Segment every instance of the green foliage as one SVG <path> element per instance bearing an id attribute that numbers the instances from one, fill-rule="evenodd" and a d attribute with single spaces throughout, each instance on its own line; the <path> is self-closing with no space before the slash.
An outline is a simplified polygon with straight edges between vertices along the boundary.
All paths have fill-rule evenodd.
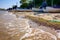
<path id="1" fill-rule="evenodd" d="M 20 7 L 21 8 L 25 8 L 29 5 L 27 3 L 23 3 Z"/>
<path id="2" fill-rule="evenodd" d="M 26 3 L 27 0 L 21 0 L 20 3 Z"/>
<path id="3" fill-rule="evenodd" d="M 43 0 L 40 0 L 36 1 L 38 0 L 33 0 L 33 2 L 35 6 L 36 7 L 40 7 L 41 3 L 42 5 Z"/>
<path id="4" fill-rule="evenodd" d="M 17 5 L 15 5 L 11 8 L 14 9 L 18 8 L 17 7 Z"/>
<path id="5" fill-rule="evenodd" d="M 60 0 L 54 0 L 54 4 L 59 5 L 60 5 Z"/>
<path id="6" fill-rule="evenodd" d="M 51 6 L 51 4 L 52 0 L 45 0 L 47 1 L 47 5 L 50 6 Z"/>
<path id="7" fill-rule="evenodd" d="M 41 5 L 42 1 L 43 0 L 36 1 L 38 0 L 29 1 L 29 3 L 26 3 L 27 0 L 21 0 L 20 3 L 22 3 L 21 8 L 25 8 L 28 7 L 28 6 L 33 4 L 34 7 L 39 7 Z M 37 6 L 37 4 L 38 4 L 38 5 Z"/>
<path id="8" fill-rule="evenodd" d="M 26 8 L 28 5 L 29 4 L 25 2 L 28 0 L 21 0 L 20 3 L 23 4 L 19 7 L 22 8 Z"/>
<path id="9" fill-rule="evenodd" d="M 46 0 L 48 5 L 48 6 L 52 6 L 52 1 L 53 1 L 53 5 L 60 5 L 60 0 L 50 0 Z"/>
<path id="10" fill-rule="evenodd" d="M 0 10 L 6 10 L 4 8 L 0 8 Z"/>
<path id="11" fill-rule="evenodd" d="M 22 0 L 19 2 L 23 5 L 20 6 L 20 8 L 25 8 L 29 7 L 32 3 L 32 1 Z"/>
<path id="12" fill-rule="evenodd" d="M 46 20 L 42 18 L 34 16 L 28 15 L 25 17 L 31 19 L 31 20 L 36 22 L 40 24 L 41 25 L 52 27 L 56 28 L 56 29 L 60 28 L 60 22 L 52 22 L 48 20 Z"/>
<path id="13" fill-rule="evenodd" d="M 33 4 L 34 7 L 40 7 L 41 3 L 42 5 L 43 0 L 39 0 L 27 1 L 30 3 L 26 3 L 27 0 L 21 0 L 20 3 L 22 4 L 21 7 L 21 8 L 25 7 L 29 7 L 27 6 Z M 52 4 L 55 5 L 60 5 L 60 0 L 46 0 L 46 1 L 48 5 L 48 6 L 52 6 Z"/>

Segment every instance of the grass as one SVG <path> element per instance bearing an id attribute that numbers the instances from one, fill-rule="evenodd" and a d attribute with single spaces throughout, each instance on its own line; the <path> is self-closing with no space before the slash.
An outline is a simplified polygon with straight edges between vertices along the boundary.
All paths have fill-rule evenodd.
<path id="1" fill-rule="evenodd" d="M 60 29 L 60 22 L 54 22 L 47 20 L 44 19 L 39 17 L 31 16 L 30 15 L 26 16 L 26 17 L 36 22 L 41 24 L 42 25 L 52 27 L 56 29 Z"/>

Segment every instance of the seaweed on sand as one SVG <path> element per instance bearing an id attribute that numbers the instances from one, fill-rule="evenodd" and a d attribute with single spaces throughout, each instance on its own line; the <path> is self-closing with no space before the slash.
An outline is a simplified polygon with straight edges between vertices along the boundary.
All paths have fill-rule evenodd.
<path id="1" fill-rule="evenodd" d="M 44 19 L 39 17 L 28 15 L 26 17 L 36 22 L 41 24 L 42 25 L 52 27 L 56 29 L 60 29 L 60 22 L 54 22 L 47 20 Z"/>

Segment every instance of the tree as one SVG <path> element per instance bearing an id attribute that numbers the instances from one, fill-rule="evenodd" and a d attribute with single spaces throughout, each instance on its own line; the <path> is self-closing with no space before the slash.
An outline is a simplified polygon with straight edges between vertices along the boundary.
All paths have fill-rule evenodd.
<path id="1" fill-rule="evenodd" d="M 26 1 L 28 0 L 21 0 L 20 3 L 22 4 L 21 7 L 21 8 L 25 8 L 30 6 L 33 5 L 32 7 L 38 7 L 36 8 L 40 7 L 43 1 L 44 0 L 36 0 L 30 1 L 27 3 Z M 46 1 L 48 5 L 49 6 L 56 5 L 60 5 L 60 0 L 46 0 Z"/>
<path id="2" fill-rule="evenodd" d="M 12 10 L 12 8 L 8 8 L 7 10 Z"/>
<path id="3" fill-rule="evenodd" d="M 20 3 L 23 4 L 19 7 L 24 8 L 28 8 L 35 7 L 39 7 L 41 5 L 42 1 L 43 0 L 36 1 L 38 0 L 28 1 L 28 4 L 26 1 L 28 0 L 21 0 Z M 37 6 L 37 4 L 38 4 L 38 5 Z"/>
<path id="4" fill-rule="evenodd" d="M 60 0 L 54 0 L 54 4 L 59 5 L 60 5 Z"/>
<path id="5" fill-rule="evenodd" d="M 13 8 L 11 9 L 16 9 L 17 7 L 17 5 L 15 5 L 11 7 Z"/>
<path id="6" fill-rule="evenodd" d="M 48 6 L 52 6 L 52 4 L 55 5 L 60 5 L 60 0 L 47 0 L 47 2 Z"/>
<path id="7" fill-rule="evenodd" d="M 32 1 L 22 0 L 19 2 L 23 5 L 20 6 L 20 8 L 28 8 L 29 10 L 29 6 L 30 6 Z"/>
<path id="8" fill-rule="evenodd" d="M 38 0 L 40 1 L 34 0 L 34 3 L 35 7 L 40 7 L 43 1 L 44 0 Z"/>
<path id="9" fill-rule="evenodd" d="M 28 4 L 27 3 L 23 3 L 20 7 L 21 8 L 27 8 L 28 6 Z"/>

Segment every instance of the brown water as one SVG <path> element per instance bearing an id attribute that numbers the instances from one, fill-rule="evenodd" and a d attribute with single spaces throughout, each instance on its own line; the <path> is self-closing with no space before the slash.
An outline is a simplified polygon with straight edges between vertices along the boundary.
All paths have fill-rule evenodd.
<path id="1" fill-rule="evenodd" d="M 22 15 L 17 18 L 16 15 L 10 12 L 6 11 L 0 11 L 0 40 L 57 40 L 57 38 L 55 30 L 50 28 L 51 27 L 46 27 L 42 25 L 40 25 L 36 23 L 31 20 L 24 18 Z"/>

